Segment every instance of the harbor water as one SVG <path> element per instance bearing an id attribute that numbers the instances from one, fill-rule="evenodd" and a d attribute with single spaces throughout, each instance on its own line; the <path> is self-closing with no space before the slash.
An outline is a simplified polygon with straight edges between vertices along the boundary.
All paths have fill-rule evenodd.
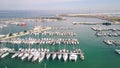
<path id="1" fill-rule="evenodd" d="M 107 21 L 93 18 L 89 18 L 73 17 L 66 17 L 66 20 L 64 20 L 53 22 L 44 22 L 42 23 L 38 22 L 37 25 L 43 26 L 47 26 L 57 28 L 68 28 L 70 29 L 59 30 L 55 29 L 53 30 L 49 30 L 47 31 L 56 32 L 54 31 L 61 32 L 74 32 L 76 33 L 76 37 L 80 43 L 77 45 L 62 45 L 64 44 L 56 45 L 36 45 L 32 45 L 31 48 L 38 48 L 39 46 L 42 48 L 48 48 L 52 51 L 54 51 L 58 49 L 62 49 L 66 48 L 66 49 L 70 50 L 74 49 L 79 48 L 84 52 L 85 59 L 84 61 L 80 60 L 79 55 L 76 62 L 67 60 L 67 62 L 64 62 L 63 59 L 59 60 L 57 58 L 54 60 L 51 59 L 51 56 L 49 60 L 44 59 L 43 62 L 40 63 L 36 61 L 37 62 L 32 62 L 25 60 L 22 61 L 21 59 L 17 57 L 13 59 L 10 57 L 14 54 L 11 54 L 4 58 L 0 58 L 0 68 L 6 68 L 7 65 L 7 68 L 120 68 L 120 55 L 116 54 L 115 49 L 120 49 L 120 47 L 118 46 L 109 46 L 102 41 L 105 39 L 107 39 L 120 40 L 120 37 L 98 37 L 95 35 L 96 31 L 94 31 L 90 28 L 93 27 L 120 27 L 120 25 L 112 25 L 108 26 L 100 25 L 73 25 L 72 22 L 84 22 L 82 21 L 89 22 L 105 22 Z M 27 30 L 32 28 L 35 26 L 35 22 L 26 21 L 25 23 L 27 23 L 27 26 L 24 27 L 20 26 L 12 25 L 8 25 L 7 27 L 0 29 L 0 34 L 5 34 L 5 35 L 9 33 L 15 33 L 21 31 Z M 51 16 L 55 16 L 55 14 L 50 13 L 52 14 L 41 13 L 29 15 L 29 13 L 24 16 L 26 17 L 33 17 L 36 15 L 38 15 L 42 17 Z M 6 47 L 8 47 L 12 48 L 13 46 L 17 49 L 18 44 L 5 44 Z M 28 48 L 28 46 L 24 44 L 19 45 L 19 46 L 24 48 Z M 29 37 L 33 37 L 32 35 L 29 35 L 20 37 L 21 38 Z M 4 14 L 0 16 L 2 18 L 8 18 L 6 14 L 5 16 Z M 52 36 L 49 38 L 58 38 L 61 36 Z M 35 37 L 42 38 L 40 37 L 45 38 L 46 36 L 39 35 L 39 37 L 37 36 Z M 63 36 L 63 38 L 69 38 L 69 36 Z M 17 15 L 15 15 L 19 17 L 18 18 L 23 16 Z M 8 12 L 8 16 L 11 16 L 10 12 L 9 14 Z M 23 11 L 21 14 L 25 14 Z M 41 15 L 41 14 L 45 14 L 46 15 Z M 3 45 L 1 44 L 0 44 L 1 47 Z M 47 37 L 49 37 L 48 35 Z"/>

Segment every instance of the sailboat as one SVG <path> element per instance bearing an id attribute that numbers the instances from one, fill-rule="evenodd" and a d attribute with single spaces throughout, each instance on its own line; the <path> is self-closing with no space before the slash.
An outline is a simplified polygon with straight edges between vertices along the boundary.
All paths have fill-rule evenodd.
<path id="1" fill-rule="evenodd" d="M 52 59 L 53 61 L 56 57 L 56 53 L 54 51 L 52 54 Z"/>
<path id="2" fill-rule="evenodd" d="M 66 62 L 68 58 L 68 52 L 67 54 L 68 51 L 64 49 L 63 50 L 63 60 Z"/>
<path id="3" fill-rule="evenodd" d="M 38 60 L 40 62 L 44 59 L 45 53 L 46 52 L 40 52 Z"/>
<path id="4" fill-rule="evenodd" d="M 51 54 L 50 53 L 48 48 L 46 51 L 46 59 L 48 60 L 49 59 Z"/>
<path id="5" fill-rule="evenodd" d="M 58 55 L 58 56 L 59 61 L 62 57 L 62 53 L 61 55 L 62 51 L 63 50 L 59 50 Z"/>
<path id="6" fill-rule="evenodd" d="M 74 54 L 71 50 L 69 58 L 70 62 L 72 60 L 76 61 L 77 60 L 77 56 L 75 52 Z"/>
<path id="7" fill-rule="evenodd" d="M 33 55 L 32 62 L 37 60 L 39 57 L 39 52 L 37 50 Z"/>
<path id="8" fill-rule="evenodd" d="M 54 45 L 53 47 L 52 58 L 53 61 L 55 59 L 57 55 L 56 56 L 56 52 L 54 52 Z"/>

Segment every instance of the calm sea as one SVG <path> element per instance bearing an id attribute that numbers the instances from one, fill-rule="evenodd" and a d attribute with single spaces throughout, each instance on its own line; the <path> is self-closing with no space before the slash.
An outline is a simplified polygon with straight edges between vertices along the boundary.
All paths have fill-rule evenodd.
<path id="1" fill-rule="evenodd" d="M 45 68 L 45 64 L 46 64 L 46 68 L 120 68 L 120 55 L 116 54 L 114 50 L 117 48 L 118 49 L 120 49 L 120 47 L 116 46 L 109 46 L 103 43 L 103 39 L 113 39 L 120 40 L 120 37 L 96 37 L 95 35 L 95 31 L 92 30 L 91 27 L 120 27 L 120 25 L 103 26 L 97 25 L 72 25 L 72 22 L 77 21 L 77 22 L 84 21 L 89 22 L 87 21 L 96 22 L 107 22 L 104 20 L 96 19 L 92 18 L 88 18 L 72 17 L 67 17 L 66 20 L 62 21 L 52 22 L 47 22 L 41 23 L 37 22 L 42 26 L 59 27 L 67 27 L 72 29 L 66 30 L 55 30 L 53 31 L 75 32 L 76 32 L 77 36 L 76 36 L 80 43 L 80 44 L 75 46 L 73 45 L 67 45 L 66 48 L 67 49 L 71 50 L 77 48 L 79 48 L 83 50 L 85 54 L 85 60 L 83 61 L 80 60 L 79 55 L 77 61 L 75 62 L 67 60 L 67 62 L 65 62 L 62 60 L 59 61 L 57 58 L 54 61 L 50 59 L 48 60 L 44 59 L 42 63 L 37 62 L 31 62 L 26 60 L 22 61 L 21 59 L 16 57 L 17 58 L 11 59 L 12 54 L 2 59 L 0 57 L 0 68 L 6 68 L 7 65 L 7 68 Z M 34 11 L 36 12 L 30 11 L 0 11 L 0 18 L 12 18 L 31 17 L 42 17 L 51 16 L 55 16 L 56 12 L 57 13 L 59 12 L 47 11 Z M 27 22 L 26 20 L 27 25 L 26 27 L 22 27 L 14 25 L 9 25 L 8 27 L 1 29 L 0 30 L 0 34 L 6 34 L 12 32 L 16 32 L 23 31 L 25 29 L 30 29 L 34 26 L 34 22 Z M 50 48 L 51 50 L 52 51 L 56 49 L 61 49 L 65 48 L 65 45 L 57 45 L 53 46 L 49 45 L 39 45 L 43 48 Z M 13 45 L 16 49 L 18 45 L 10 44 L 5 44 L 5 46 L 9 47 L 13 47 Z M 19 46 L 25 48 L 28 46 L 26 45 L 21 45 Z M 30 48 L 36 48 L 39 46 L 37 45 L 35 45 Z M 21 38 L 28 37 L 29 36 L 25 36 Z M 61 13 L 67 13 L 65 11 Z M 43 37 L 45 36 L 41 36 L 39 37 Z M 73 12 L 68 12 L 71 13 Z M 56 38 L 58 37 L 53 37 Z M 54 30 L 50 30 L 52 31 Z"/>

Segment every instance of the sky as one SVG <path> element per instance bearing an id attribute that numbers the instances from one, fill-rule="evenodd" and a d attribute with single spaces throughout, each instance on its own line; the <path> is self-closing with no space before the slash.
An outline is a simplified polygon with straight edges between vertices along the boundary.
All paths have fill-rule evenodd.
<path id="1" fill-rule="evenodd" d="M 0 10 L 120 10 L 120 0 L 0 0 Z"/>

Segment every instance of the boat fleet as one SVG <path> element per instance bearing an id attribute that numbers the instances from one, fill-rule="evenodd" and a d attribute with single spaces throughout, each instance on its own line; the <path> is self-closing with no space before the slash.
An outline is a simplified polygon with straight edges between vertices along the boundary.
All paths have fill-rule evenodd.
<path id="1" fill-rule="evenodd" d="M 120 36 L 120 32 L 108 32 L 98 31 L 97 33 L 96 31 L 96 36 L 100 36 L 98 37 L 103 36 L 115 37 L 119 37 Z"/>
<path id="2" fill-rule="evenodd" d="M 59 50 L 54 51 L 56 52 L 50 52 L 50 50 L 48 49 L 38 48 L 40 49 L 30 48 L 32 49 L 27 49 L 19 48 L 16 52 L 14 49 L 8 48 L 1 48 L 0 51 L 0 58 L 4 58 L 11 53 L 13 54 L 11 57 L 12 59 L 17 57 L 23 61 L 26 60 L 33 62 L 37 61 L 40 62 L 41 62 L 45 59 L 48 59 L 46 60 L 50 59 L 51 56 L 51 60 L 55 60 L 56 59 L 61 60 L 62 58 L 65 63 L 68 59 L 71 61 L 77 61 L 78 55 L 80 56 L 81 60 L 84 60 L 84 54 L 81 49 L 78 49 L 71 51 L 65 49 Z"/>
<path id="3" fill-rule="evenodd" d="M 23 38 L 25 39 L 19 38 L 15 38 L 13 39 L 0 41 L 2 43 L 6 43 L 19 44 L 49 44 L 53 45 L 58 44 L 69 44 L 74 45 L 75 44 L 79 44 L 79 41 L 75 38 L 71 38 L 65 39 L 59 38 L 53 39 L 55 38 L 43 38 L 39 39 L 35 38 L 28 37 L 30 38 Z"/>
<path id="4" fill-rule="evenodd" d="M 107 27 L 91 27 L 92 30 L 97 31 L 120 31 L 120 28 Z"/>
<path id="5" fill-rule="evenodd" d="M 14 51 L 14 49 L 3 47 L 5 48 L 0 48 L 0 58 L 3 58 L 7 56 L 8 55 L 10 54 L 8 53 Z"/>
<path id="6" fill-rule="evenodd" d="M 105 36 L 114 37 L 119 37 L 120 35 L 120 31 L 119 33 L 120 29 L 120 28 L 116 27 L 112 28 L 114 27 L 91 27 L 92 30 L 96 31 L 96 34 L 95 35 L 100 37 L 103 36 L 101 37 Z"/>
<path id="7" fill-rule="evenodd" d="M 104 40 L 103 42 L 109 45 L 114 45 L 112 44 L 119 46 L 120 46 L 120 40 Z"/>
<path id="8" fill-rule="evenodd" d="M 46 44 L 53 45 L 78 45 L 79 43 L 78 39 L 76 37 L 76 33 L 74 32 L 56 32 L 44 31 L 40 32 L 42 31 L 38 32 L 38 30 L 37 32 L 38 28 L 34 28 L 35 31 L 36 29 L 36 32 L 32 32 L 27 35 L 30 35 L 26 37 L 10 38 L 12 39 L 0 40 L 0 42 L 1 44 L 7 44 L 7 45 L 4 46 L 6 46 L 6 47 L 2 47 L 0 50 L 0 58 L 4 58 L 11 53 L 12 55 L 11 57 L 12 59 L 17 58 L 22 60 L 23 61 L 25 60 L 33 62 L 41 62 L 45 59 L 48 60 L 52 59 L 51 60 L 59 59 L 57 60 L 64 60 L 62 61 L 67 62 L 67 60 L 73 61 L 77 61 L 78 55 L 80 59 L 83 60 L 84 60 L 84 54 L 82 50 L 81 49 L 69 50 L 68 50 L 65 48 L 58 50 L 60 49 L 56 50 L 53 50 L 51 53 L 50 49 L 42 47 L 39 45 L 45 45 L 43 44 L 48 45 Z M 27 48 L 19 47 L 19 45 L 22 46 L 20 45 L 24 45 L 24 44 L 29 46 L 29 48 Z M 12 44 L 13 46 L 13 48 L 14 49 L 9 48 L 7 48 L 7 46 L 8 45 L 9 45 Z M 35 45 L 34 44 L 40 46 L 40 47 L 39 48 L 33 47 L 31 47 Z M 14 45 L 16 45 L 17 43 L 18 48 L 17 50 L 15 49 L 14 48 L 15 48 Z M 56 37 L 57 35 L 57 39 Z"/>
<path id="9" fill-rule="evenodd" d="M 74 32 L 54 32 L 47 31 L 40 33 L 43 35 L 53 35 L 51 36 L 55 35 L 60 36 L 58 35 L 67 36 L 76 36 L 76 33 Z"/>

